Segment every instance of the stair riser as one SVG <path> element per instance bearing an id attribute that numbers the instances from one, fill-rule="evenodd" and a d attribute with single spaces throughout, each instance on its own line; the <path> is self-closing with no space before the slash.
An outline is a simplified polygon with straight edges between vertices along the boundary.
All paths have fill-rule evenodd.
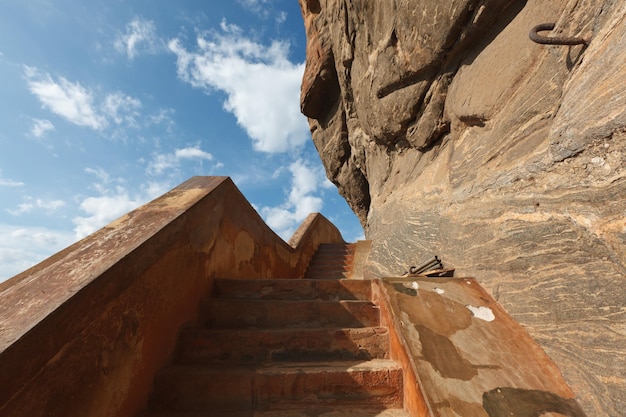
<path id="1" fill-rule="evenodd" d="M 323 250 L 316 252 L 312 259 L 315 259 L 320 257 L 341 256 L 352 256 L 355 254 L 355 250 L 337 249 L 326 249 L 328 250 Z"/>
<path id="2" fill-rule="evenodd" d="M 233 410 L 252 410 L 254 405 L 253 391 L 254 381 L 254 371 L 240 372 L 235 372 L 231 370 L 227 372 L 168 372 L 156 378 L 151 400 L 153 410 L 169 410 L 181 412 L 188 411 Z"/>
<path id="3" fill-rule="evenodd" d="M 338 264 L 318 264 L 309 268 L 308 268 L 307 272 L 319 270 L 323 271 L 326 270 L 341 270 L 348 271 L 352 269 L 350 265 L 346 264 L 336 263 Z"/>
<path id="4" fill-rule="evenodd" d="M 307 277 L 312 273 L 348 273 L 352 270 L 351 268 L 337 267 L 317 267 L 315 268 L 310 268 L 307 272 Z"/>
<path id="5" fill-rule="evenodd" d="M 214 297 L 226 298 L 276 300 L 371 300 L 371 285 L 369 281 L 358 280 L 320 281 L 301 279 L 295 280 L 216 280 L 214 290 Z"/>
<path id="6" fill-rule="evenodd" d="M 284 373 L 264 374 L 255 379 L 255 389 L 258 393 L 255 401 L 257 409 L 264 410 L 273 409 L 305 408 L 323 405 L 333 406 L 348 405 L 363 405 L 382 406 L 390 408 L 402 407 L 403 403 L 402 382 L 402 370 L 384 370 L 376 372 L 370 372 L 366 371 L 335 374 L 321 373 L 304 375 L 296 372 L 289 374 Z"/>
<path id="7" fill-rule="evenodd" d="M 340 329 L 326 329 L 266 331 L 214 331 L 198 328 L 184 330 L 181 336 L 180 363 L 215 363 L 219 364 L 230 363 L 248 363 L 272 361 L 309 361 L 350 360 L 354 359 L 367 360 L 377 358 L 388 358 L 389 342 L 388 330 L 384 328 Z"/>
<path id="8" fill-rule="evenodd" d="M 342 327 L 374 327 L 379 325 L 379 311 L 371 302 L 357 301 L 324 302 L 306 301 L 257 301 L 213 299 L 204 308 L 201 317 L 202 323 L 211 328 L 285 328 Z"/>
<path id="9" fill-rule="evenodd" d="M 157 378 L 153 395 L 153 403 L 156 410 L 198 411 L 237 410 L 300 409 L 315 406 L 335 406 L 350 405 L 355 406 L 372 405 L 393 408 L 402 407 L 402 374 L 400 369 L 385 369 L 376 371 L 334 372 L 274 372 L 261 370 L 244 372 L 219 372 L 214 371 L 170 373 Z"/>

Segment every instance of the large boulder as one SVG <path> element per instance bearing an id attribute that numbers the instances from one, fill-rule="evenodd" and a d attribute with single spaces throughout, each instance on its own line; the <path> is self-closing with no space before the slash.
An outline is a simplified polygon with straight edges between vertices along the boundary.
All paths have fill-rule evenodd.
<path id="1" fill-rule="evenodd" d="M 367 272 L 373 276 L 396 275 L 436 254 L 459 275 L 475 276 L 516 320 L 520 321 L 556 362 L 590 416 L 622 416 L 626 407 L 626 69 L 626 4 L 621 0 L 300 0 L 307 34 L 307 61 L 300 102 L 328 175 L 357 214 L 373 244 Z M 586 45 L 563 46 L 536 44 L 528 38 L 530 29 L 541 23 L 556 23 L 552 32 L 540 32 L 545 36 L 579 36 L 589 41 Z"/>

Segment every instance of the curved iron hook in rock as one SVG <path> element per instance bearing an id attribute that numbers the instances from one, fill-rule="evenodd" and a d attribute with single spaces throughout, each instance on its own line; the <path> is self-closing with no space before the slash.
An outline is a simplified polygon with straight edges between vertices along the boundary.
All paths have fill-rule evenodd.
<path id="1" fill-rule="evenodd" d="M 570 45 L 587 44 L 587 40 L 577 37 L 548 37 L 539 35 L 538 32 L 543 31 L 550 31 L 554 29 L 555 25 L 554 23 L 544 23 L 536 26 L 531 29 L 529 34 L 529 38 L 533 41 L 539 44 L 550 45 Z"/>

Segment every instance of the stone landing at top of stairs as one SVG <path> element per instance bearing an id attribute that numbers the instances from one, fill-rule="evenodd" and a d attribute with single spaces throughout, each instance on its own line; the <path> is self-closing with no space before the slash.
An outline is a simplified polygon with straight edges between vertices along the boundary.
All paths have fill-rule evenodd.
<path id="1" fill-rule="evenodd" d="M 376 417 L 409 417 L 403 410 L 403 372 L 399 364 L 389 359 L 389 329 L 380 326 L 379 308 L 371 302 L 371 282 L 366 280 L 324 279 L 298 279 L 290 280 L 216 280 L 212 297 L 206 299 L 201 308 L 199 324 L 182 330 L 176 360 L 155 378 L 151 402 L 145 416 L 268 416 Z"/>

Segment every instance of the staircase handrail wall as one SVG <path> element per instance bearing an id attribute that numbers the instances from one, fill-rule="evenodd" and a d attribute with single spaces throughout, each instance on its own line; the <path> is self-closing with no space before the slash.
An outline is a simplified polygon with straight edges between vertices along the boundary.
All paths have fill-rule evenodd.
<path id="1" fill-rule="evenodd" d="M 89 236 L 0 285 L 0 415 L 6 417 L 29 416 L 106 416 L 131 417 L 146 405 L 155 374 L 173 355 L 177 334 L 181 326 L 196 319 L 201 298 L 210 292 L 214 278 L 301 278 L 319 243 L 343 243 L 340 231 L 320 214 L 310 214 L 287 244 L 267 226 L 230 179 L 226 177 L 194 177 L 157 199 L 125 215 Z"/>

